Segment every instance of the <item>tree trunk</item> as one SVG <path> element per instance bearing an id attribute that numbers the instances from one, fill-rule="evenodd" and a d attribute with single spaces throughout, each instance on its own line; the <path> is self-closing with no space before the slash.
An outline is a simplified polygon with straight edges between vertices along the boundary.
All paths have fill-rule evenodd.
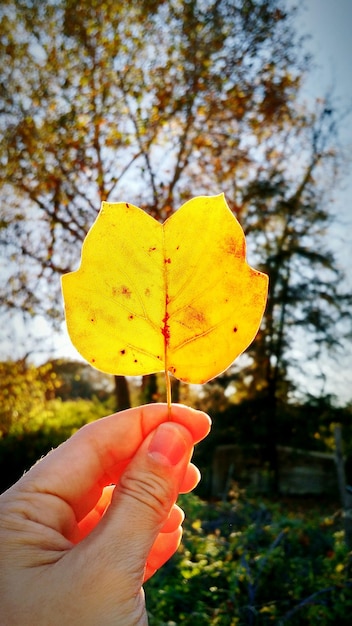
<path id="1" fill-rule="evenodd" d="M 116 410 L 121 411 L 127 409 L 131 407 L 129 388 L 127 379 L 123 376 L 119 376 L 115 375 L 114 377 L 115 383 L 115 388 Z"/>
<path id="2" fill-rule="evenodd" d="M 172 401 L 174 403 L 179 403 L 180 399 L 180 382 L 177 378 L 172 378 L 171 381 Z"/>
<path id="3" fill-rule="evenodd" d="M 277 495 L 280 491 L 279 464 L 277 446 L 277 412 L 276 401 L 272 398 L 268 398 L 267 406 L 265 407 L 266 423 L 266 440 L 265 444 L 266 452 L 266 458 L 269 464 L 270 476 L 270 488 L 273 493 Z"/>
<path id="4" fill-rule="evenodd" d="M 143 376 L 142 381 L 141 398 L 141 402 L 144 404 L 152 403 L 158 401 L 158 389 L 157 378 L 156 374 L 149 374 Z"/>

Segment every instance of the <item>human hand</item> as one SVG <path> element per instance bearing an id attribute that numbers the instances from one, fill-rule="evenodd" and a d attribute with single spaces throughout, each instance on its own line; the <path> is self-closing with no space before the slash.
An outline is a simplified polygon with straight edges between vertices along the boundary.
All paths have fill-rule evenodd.
<path id="1" fill-rule="evenodd" d="M 77 626 L 145 626 L 147 621 L 142 583 L 156 571 L 176 550 L 180 542 L 183 513 L 175 503 L 179 492 L 188 492 L 198 484 L 199 472 L 190 462 L 194 444 L 206 436 L 210 427 L 210 420 L 204 413 L 179 405 L 173 405 L 169 419 L 167 405 L 153 404 L 124 411 L 89 424 L 39 462 L 0 498 L 0 626 L 60 626 L 70 624 Z"/>

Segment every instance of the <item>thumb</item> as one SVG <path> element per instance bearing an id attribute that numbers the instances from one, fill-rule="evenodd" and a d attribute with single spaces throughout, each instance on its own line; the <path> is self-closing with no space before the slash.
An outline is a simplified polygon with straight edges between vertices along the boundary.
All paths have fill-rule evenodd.
<path id="1" fill-rule="evenodd" d="M 90 536 L 102 562 L 105 562 L 105 576 L 110 568 L 106 568 L 107 563 L 111 564 L 112 569 L 124 572 L 124 581 L 128 587 L 141 584 L 148 555 L 157 537 L 164 525 L 177 498 L 193 449 L 192 436 L 186 428 L 174 422 L 165 422 L 158 426 L 144 441 L 125 469 L 115 490 L 109 509 L 99 524 Z"/>

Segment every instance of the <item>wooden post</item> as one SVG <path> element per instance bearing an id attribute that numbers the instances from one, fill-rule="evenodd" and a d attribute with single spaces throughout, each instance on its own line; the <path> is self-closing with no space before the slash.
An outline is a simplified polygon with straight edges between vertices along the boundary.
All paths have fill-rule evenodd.
<path id="1" fill-rule="evenodd" d="M 337 471 L 338 485 L 340 494 L 340 498 L 343 512 L 343 517 L 345 536 L 345 541 L 348 548 L 350 551 L 352 548 L 352 490 L 346 486 L 345 465 L 343 454 L 342 429 L 340 424 L 336 424 L 334 428 L 335 452 L 335 459 Z"/>

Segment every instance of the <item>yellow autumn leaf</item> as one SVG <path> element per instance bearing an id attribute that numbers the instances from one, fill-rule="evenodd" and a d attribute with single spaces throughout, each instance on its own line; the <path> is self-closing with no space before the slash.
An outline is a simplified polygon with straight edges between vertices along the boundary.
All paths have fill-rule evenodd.
<path id="1" fill-rule="evenodd" d="M 83 243 L 81 264 L 78 270 L 63 276 L 62 282 L 67 328 L 72 341 L 83 357 L 95 367 L 105 372 L 120 375 L 140 375 L 165 371 L 186 382 L 204 383 L 224 371 L 253 340 L 258 330 L 266 303 L 268 277 L 247 265 L 245 237 L 241 227 L 221 195 L 195 198 L 186 203 L 162 224 L 137 207 L 126 203 L 103 203 L 101 211 Z"/>

